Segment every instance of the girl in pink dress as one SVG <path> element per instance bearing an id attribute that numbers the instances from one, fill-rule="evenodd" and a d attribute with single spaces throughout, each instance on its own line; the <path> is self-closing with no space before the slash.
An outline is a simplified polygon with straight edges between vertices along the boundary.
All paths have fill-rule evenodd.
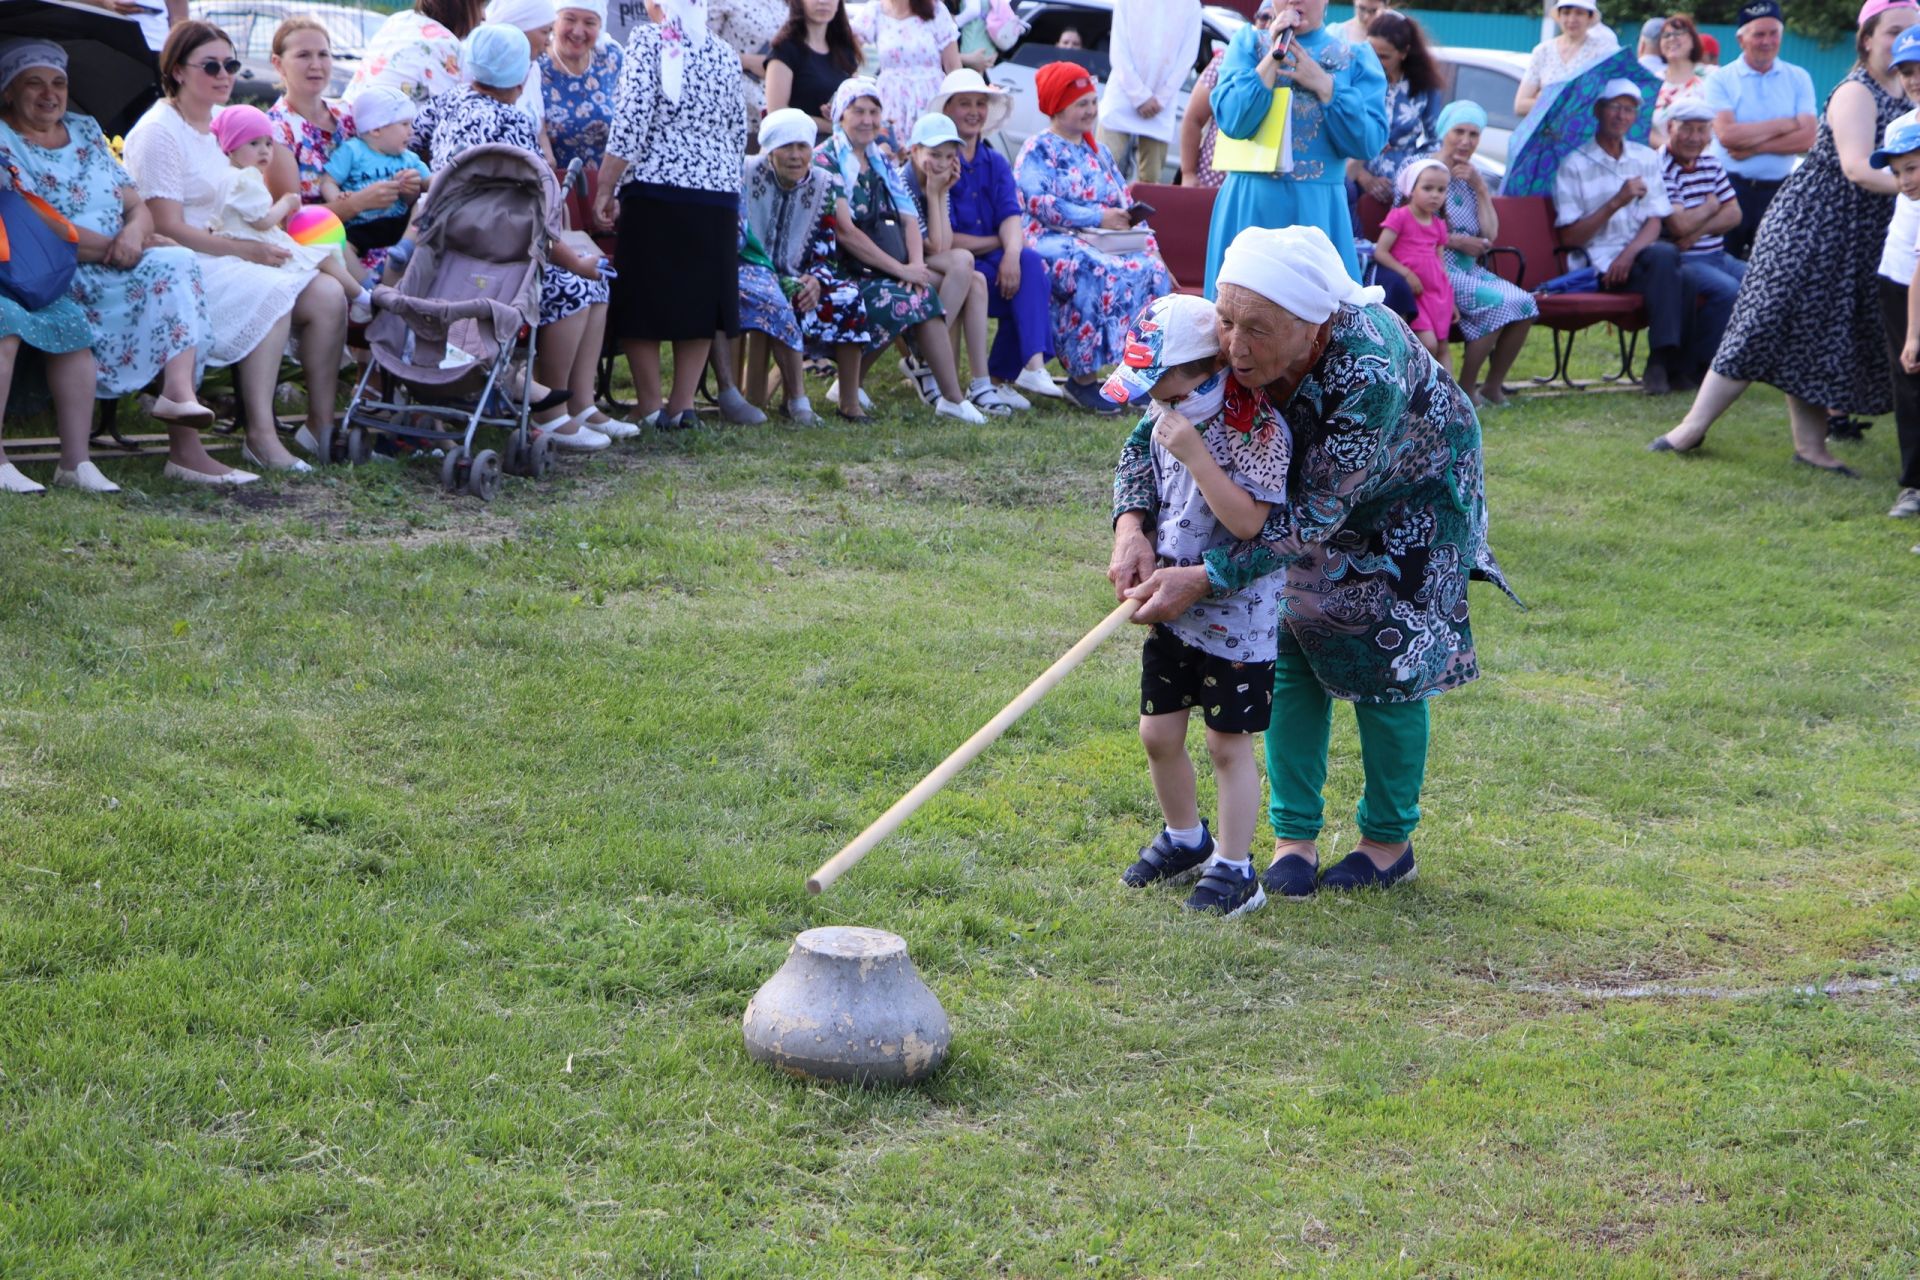
<path id="1" fill-rule="evenodd" d="M 1447 341 L 1455 315 L 1453 291 L 1441 256 L 1449 234 L 1443 214 L 1450 178 L 1447 166 L 1435 158 L 1409 161 L 1395 181 L 1403 201 L 1383 219 L 1374 255 L 1375 261 L 1405 278 L 1417 300 L 1417 311 L 1411 327 L 1417 339 L 1446 367 L 1448 362 Z"/>

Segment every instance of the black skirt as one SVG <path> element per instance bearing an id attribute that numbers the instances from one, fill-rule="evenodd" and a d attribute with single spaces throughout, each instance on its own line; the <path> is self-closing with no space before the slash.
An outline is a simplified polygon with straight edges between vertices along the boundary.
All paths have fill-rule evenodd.
<path id="1" fill-rule="evenodd" d="M 739 333 L 738 226 L 737 197 L 724 197 L 726 204 L 660 199 L 634 184 L 621 191 L 614 258 L 617 277 L 613 282 L 608 330 L 615 339 L 670 341 L 710 338 L 715 332 Z"/>

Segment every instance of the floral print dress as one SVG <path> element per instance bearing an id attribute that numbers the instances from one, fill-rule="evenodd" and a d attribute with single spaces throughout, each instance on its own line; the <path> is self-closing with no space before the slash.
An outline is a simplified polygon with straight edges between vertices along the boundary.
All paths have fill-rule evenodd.
<path id="1" fill-rule="evenodd" d="M 854 277 L 862 297 L 869 324 L 869 346 L 875 349 L 883 348 L 905 330 L 945 314 L 937 293 L 930 289 L 901 281 L 862 266 Z M 840 193 L 847 201 L 855 221 L 867 218 L 877 206 L 893 207 L 894 201 L 880 172 L 870 163 L 864 167 L 856 184 Z M 816 166 L 830 168 L 836 179 L 843 181 L 832 159 L 816 153 Z M 829 209 L 838 204 L 830 201 Z"/>
<path id="2" fill-rule="evenodd" d="M 1072 232 L 1098 226 L 1103 208 L 1124 209 L 1128 204 L 1125 185 L 1110 151 L 1102 145 L 1064 139 L 1049 129 L 1027 139 L 1014 166 L 1022 209 L 1026 216 L 1026 243 L 1046 261 L 1052 284 L 1052 312 L 1055 352 L 1070 376 L 1085 377 L 1120 361 L 1127 325 L 1153 299 L 1173 292 L 1173 283 L 1150 232 L 1144 250 L 1120 254 L 1103 253 Z"/>
<path id="3" fill-rule="evenodd" d="M 614 97 L 623 63 L 623 54 L 620 46 L 607 42 L 597 46 L 586 70 L 579 76 L 572 75 L 548 52 L 538 60 L 542 89 L 545 122 L 557 165 L 564 171 L 573 159 L 579 159 L 587 170 L 596 170 L 604 156 L 614 109 Z"/>
<path id="4" fill-rule="evenodd" d="M 79 264 L 69 296 L 78 303 L 92 332 L 92 347 L 97 363 L 96 397 L 113 400 L 142 390 L 159 375 L 164 365 L 189 347 L 196 350 L 196 380 L 201 373 L 212 335 L 204 283 L 194 252 L 181 247 L 147 249 L 134 269 L 122 271 L 103 264 Z M 135 185 L 91 117 L 69 113 L 65 120 L 70 142 L 61 149 L 44 149 L 27 142 L 6 125 L 0 123 L 0 160 L 18 170 L 21 188 L 38 194 L 73 223 L 111 238 L 123 225 L 122 189 Z"/>
<path id="5" fill-rule="evenodd" d="M 871 52 L 879 68 L 877 79 L 880 86 L 886 125 L 899 143 L 905 144 L 917 119 L 926 112 L 943 79 L 942 50 L 958 43 L 958 30 L 943 1 L 934 3 L 932 20 L 888 17 L 882 10 L 883 0 L 872 0 L 866 5 L 847 5 L 846 12 L 863 49 Z"/>
<path id="6" fill-rule="evenodd" d="M 267 113 L 273 132 L 273 140 L 291 151 L 298 165 L 301 199 L 304 204 L 322 203 L 320 179 L 335 147 L 356 135 L 351 118 L 327 107 L 334 123 L 332 129 L 322 129 L 292 108 L 284 96 L 274 103 Z"/>
<path id="7" fill-rule="evenodd" d="M 450 30 L 413 9 L 394 13 L 376 32 L 365 51 L 364 60 L 341 97 L 348 102 L 366 88 L 377 85 L 397 89 L 419 105 L 467 83 L 461 69 L 461 41 Z"/>
<path id="8" fill-rule="evenodd" d="M 818 164 L 810 171 L 809 182 L 825 188 L 824 196 L 803 186 L 787 189 L 778 182 L 763 156 L 748 161 L 743 178 L 741 245 L 753 234 L 772 266 L 740 262 L 740 322 L 743 329 L 758 330 L 786 345 L 829 356 L 838 345 L 869 346 L 874 338 L 859 284 L 842 272 L 833 214 L 840 199 L 845 198 L 845 183 L 838 171 Z M 812 312 L 797 312 L 782 285 L 808 275 L 820 283 L 820 298 Z"/>

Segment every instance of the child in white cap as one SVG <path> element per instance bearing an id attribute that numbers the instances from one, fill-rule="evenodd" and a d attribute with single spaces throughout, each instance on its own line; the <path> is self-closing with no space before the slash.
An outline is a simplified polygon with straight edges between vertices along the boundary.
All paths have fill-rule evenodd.
<path id="1" fill-rule="evenodd" d="M 1200 878 L 1185 907 L 1230 916 L 1260 908 L 1266 899 L 1249 854 L 1260 801 L 1260 773 L 1250 735 L 1266 730 L 1270 714 L 1278 626 L 1277 573 L 1231 595 L 1202 600 L 1178 619 L 1152 627 L 1143 646 L 1140 731 L 1165 826 L 1122 877 L 1128 886 Z M 1117 403 L 1149 395 L 1153 403 L 1134 434 L 1149 436 L 1159 504 L 1153 523 L 1159 566 L 1201 565 L 1206 552 L 1257 538 L 1271 508 L 1283 502 L 1291 442 L 1284 421 L 1226 377 L 1220 356 L 1214 308 L 1199 296 L 1169 295 L 1151 302 L 1128 330 L 1122 361 L 1102 390 Z M 1218 790 L 1220 830 L 1217 839 L 1198 814 L 1195 774 L 1185 745 L 1190 712 L 1199 707 Z"/>
<path id="2" fill-rule="evenodd" d="M 376 86 L 362 90 L 350 103 L 356 136 L 338 145 L 327 163 L 320 182 L 323 198 L 330 203 L 345 193 L 361 191 L 381 181 L 394 180 L 401 192 L 391 203 L 356 214 L 346 224 L 347 239 L 361 252 L 391 247 L 400 241 L 409 223 L 412 208 L 432 176 L 422 158 L 408 148 L 416 113 L 414 104 L 406 95 L 388 87 Z"/>

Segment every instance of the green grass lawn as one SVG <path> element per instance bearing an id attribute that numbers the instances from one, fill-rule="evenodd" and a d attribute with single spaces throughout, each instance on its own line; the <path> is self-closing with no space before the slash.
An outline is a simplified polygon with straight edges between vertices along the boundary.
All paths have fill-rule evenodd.
<path id="1" fill-rule="evenodd" d="M 1109 609 L 1107 491 L 1124 425 L 1047 412 L 980 429 L 930 424 L 887 375 L 877 427 L 726 429 L 644 439 L 537 484 L 509 479 L 491 508 L 439 493 L 436 468 L 377 466 L 216 495 L 167 484 L 154 462 L 108 464 L 128 495 L 0 503 L 0 1276 L 201 1276 L 1910 1276 L 1920 1269 L 1920 1000 L 1910 985 L 1827 999 L 1791 987 L 1920 966 L 1919 529 L 1885 520 L 1896 471 L 1890 420 L 1850 453 L 1862 483 L 1793 469 L 1780 397 L 1756 388 L 1693 459 L 1641 452 L 1684 404 L 1613 394 L 1536 401 L 1485 419 L 1493 542 L 1530 612 L 1474 588 L 1484 680 L 1437 701 L 1417 883 L 1395 893 L 1272 907 L 1234 923 L 1186 917 L 1176 892 L 1126 892 L 1117 878 L 1155 819 L 1135 729 L 1137 644 L 1111 642 L 897 836 L 817 900 L 802 880 Z M 739 1017 L 799 930 L 839 922 L 898 931 L 956 1027 L 951 1062 L 926 1088 L 880 1093 L 796 1083 L 747 1060 Z M 1344 852 L 1360 780 L 1351 715 L 1337 715 L 1328 853 Z M 1650 983 L 1743 990 L 1744 999 L 1608 999 L 1600 992 Z"/>

